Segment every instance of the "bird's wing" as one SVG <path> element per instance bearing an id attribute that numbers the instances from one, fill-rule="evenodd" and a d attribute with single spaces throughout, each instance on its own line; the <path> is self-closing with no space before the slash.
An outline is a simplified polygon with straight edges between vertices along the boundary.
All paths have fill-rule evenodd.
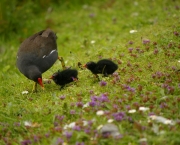
<path id="1" fill-rule="evenodd" d="M 25 52 L 32 53 L 37 56 L 39 57 L 43 57 L 47 56 L 53 52 L 51 51 L 57 50 L 56 38 L 57 38 L 54 32 L 49 29 L 45 30 L 44 30 L 37 33 L 32 36 L 31 36 L 24 41 L 21 45 L 19 51 L 21 52 Z"/>

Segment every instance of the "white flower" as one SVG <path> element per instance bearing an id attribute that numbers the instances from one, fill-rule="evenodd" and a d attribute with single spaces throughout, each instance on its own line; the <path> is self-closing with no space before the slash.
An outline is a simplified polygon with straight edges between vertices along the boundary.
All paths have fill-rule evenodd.
<path id="1" fill-rule="evenodd" d="M 106 122 L 111 123 L 115 120 L 111 119 L 110 119 Z"/>
<path id="2" fill-rule="evenodd" d="M 22 94 L 28 94 L 30 92 L 26 91 L 23 91 Z"/>
<path id="3" fill-rule="evenodd" d="M 93 40 L 92 39 L 91 44 L 94 44 L 95 42 L 95 40 Z"/>
<path id="4" fill-rule="evenodd" d="M 82 108 L 86 108 L 89 107 L 89 103 L 88 102 L 82 106 L 84 107 Z"/>
<path id="5" fill-rule="evenodd" d="M 134 109 L 132 109 L 127 112 L 129 113 L 135 113 L 137 111 Z"/>
<path id="6" fill-rule="evenodd" d="M 139 142 L 147 142 L 147 139 L 146 138 L 143 138 L 139 139 Z"/>
<path id="7" fill-rule="evenodd" d="M 180 63 L 180 59 L 178 62 Z"/>
<path id="8" fill-rule="evenodd" d="M 99 125 L 97 128 L 97 130 L 100 130 L 103 126 L 104 125 Z"/>
<path id="9" fill-rule="evenodd" d="M 83 120 L 85 121 L 83 121 L 83 126 L 87 126 L 88 125 L 88 121 Z"/>
<path id="10" fill-rule="evenodd" d="M 100 110 L 96 112 L 96 116 L 97 115 L 99 116 L 104 115 L 104 111 Z"/>
<path id="11" fill-rule="evenodd" d="M 31 127 L 32 125 L 32 123 L 28 121 L 24 121 L 24 125 L 27 127 Z"/>
<path id="12" fill-rule="evenodd" d="M 73 122 L 68 125 L 69 128 L 73 128 L 76 124 L 77 123 Z"/>
<path id="13" fill-rule="evenodd" d="M 161 116 L 151 115 L 149 118 L 152 120 L 154 120 L 161 123 L 166 124 L 173 125 L 176 123 L 172 120 L 168 119 Z"/>
<path id="14" fill-rule="evenodd" d="M 73 128 L 76 124 L 77 123 L 73 122 L 68 125 L 67 124 L 63 127 L 65 130 L 69 128 Z"/>
<path id="15" fill-rule="evenodd" d="M 130 30 L 129 33 L 132 33 L 130 34 L 135 33 L 138 31 L 136 30 Z"/>
<path id="16" fill-rule="evenodd" d="M 63 128 L 64 130 L 68 129 L 68 125 L 66 124 Z"/>
<path id="17" fill-rule="evenodd" d="M 147 107 L 139 107 L 139 110 L 142 111 L 148 111 L 150 109 Z"/>

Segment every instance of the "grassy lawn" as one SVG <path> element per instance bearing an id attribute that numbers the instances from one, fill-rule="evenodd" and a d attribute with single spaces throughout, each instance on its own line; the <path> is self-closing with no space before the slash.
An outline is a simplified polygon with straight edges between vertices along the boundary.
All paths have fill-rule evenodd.
<path id="1" fill-rule="evenodd" d="M 175 145 L 180 144 L 180 71 L 180 42 L 180 2 L 177 0 L 139 0 L 135 1 L 117 0 L 104 0 L 102 1 L 82 2 L 84 3 L 67 1 L 62 3 L 54 3 L 36 16 L 29 16 L 23 26 L 19 26 L 19 31 L 9 33 L 0 37 L 0 127 L 0 144 L 5 145 L 16 145 L 20 144 L 25 145 L 33 144 L 42 145 L 113 145 L 117 144 L 128 145 L 158 145 L 162 144 Z M 45 84 L 45 91 L 41 90 L 39 85 L 37 94 L 32 92 L 33 82 L 29 80 L 20 73 L 16 67 L 16 54 L 19 46 L 22 41 L 29 36 L 48 27 L 57 33 L 58 52 L 64 59 L 67 67 L 77 68 L 78 72 L 78 82 L 69 84 L 62 90 L 53 82 L 50 84 Z M 114 74 L 107 77 L 103 77 L 99 74 L 100 81 L 96 80 L 92 73 L 87 70 L 81 70 L 77 65 L 78 61 L 84 64 L 90 60 L 97 61 L 103 58 L 107 58 L 112 60 L 117 63 L 119 68 Z M 58 60 L 48 71 L 43 74 L 43 78 L 49 78 L 53 73 L 62 68 L 61 64 Z M 112 131 L 107 131 L 104 135 L 103 128 L 109 123 L 113 124 L 118 135 L 112 135 Z M 28 91 L 28 93 L 23 94 L 22 91 Z M 28 10 L 25 6 L 24 11 Z"/>

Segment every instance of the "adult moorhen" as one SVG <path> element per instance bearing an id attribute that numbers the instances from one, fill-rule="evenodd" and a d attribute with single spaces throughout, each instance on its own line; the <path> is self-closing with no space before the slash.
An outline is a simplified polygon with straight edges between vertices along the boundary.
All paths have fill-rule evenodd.
<path id="1" fill-rule="evenodd" d="M 37 91 L 37 83 L 44 89 L 43 83 L 42 80 L 42 73 L 43 73 L 49 69 L 55 62 L 58 58 L 57 46 L 56 41 L 57 38 L 55 33 L 51 30 L 49 29 L 45 29 L 47 30 L 43 30 L 31 36 L 22 42 L 22 43 L 19 48 L 17 55 L 17 67 L 21 73 L 25 75 L 28 79 L 32 80 L 36 83 L 35 84 L 33 87 L 33 91 Z"/>
<path id="2" fill-rule="evenodd" d="M 63 88 L 65 85 L 74 81 L 77 81 L 78 79 L 78 71 L 75 69 L 71 69 L 69 68 L 61 71 L 57 70 L 59 71 L 55 73 L 50 77 L 50 79 L 54 79 L 53 80 L 56 84 L 61 86 L 60 90 L 63 89 Z"/>
<path id="3" fill-rule="evenodd" d="M 96 74 L 103 74 L 103 76 L 108 76 L 108 75 L 113 73 L 118 69 L 118 65 L 116 64 L 112 61 L 108 59 L 104 59 L 100 60 L 96 63 L 92 61 L 89 62 L 84 65 L 84 67 L 86 67 L 88 69 L 98 78 L 98 75 Z"/>

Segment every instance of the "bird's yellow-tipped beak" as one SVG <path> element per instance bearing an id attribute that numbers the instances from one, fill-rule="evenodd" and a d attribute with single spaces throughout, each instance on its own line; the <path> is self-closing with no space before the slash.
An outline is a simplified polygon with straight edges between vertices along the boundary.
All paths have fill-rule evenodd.
<path id="1" fill-rule="evenodd" d="M 42 83 L 42 78 L 38 78 L 38 82 L 41 87 L 44 88 L 43 81 Z"/>

